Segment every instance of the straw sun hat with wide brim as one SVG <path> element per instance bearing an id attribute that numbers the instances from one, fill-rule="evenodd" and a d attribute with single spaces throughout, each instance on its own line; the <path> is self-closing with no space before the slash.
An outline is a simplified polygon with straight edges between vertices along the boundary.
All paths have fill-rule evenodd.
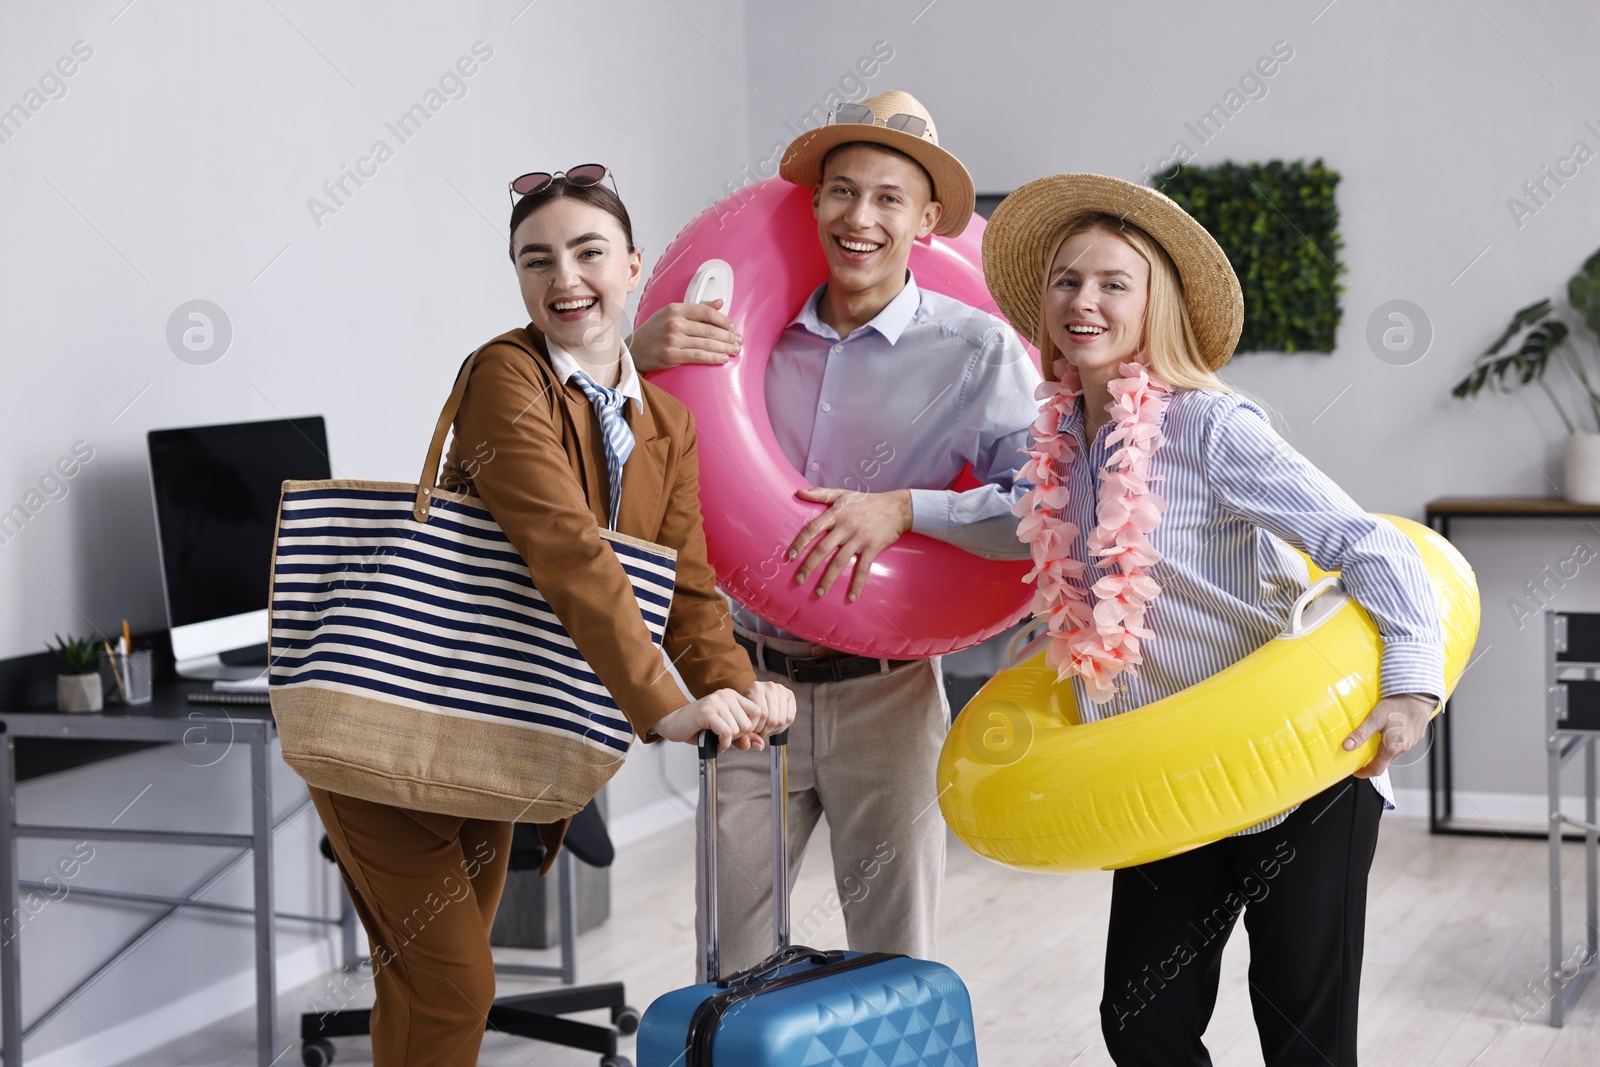
<path id="1" fill-rule="evenodd" d="M 1087 173 L 1051 175 L 1025 184 L 1004 199 L 987 222 L 982 247 L 985 276 L 990 293 L 1014 328 L 1038 343 L 1040 305 L 1048 263 L 1066 227 L 1085 214 L 1105 214 L 1138 226 L 1161 244 L 1177 268 L 1202 358 L 1215 371 L 1230 359 L 1242 331 L 1244 308 L 1241 287 L 1227 256 L 1205 228 L 1174 201 L 1156 190 L 1109 176 Z"/>
<path id="2" fill-rule="evenodd" d="M 822 162 L 830 151 L 846 143 L 863 142 L 878 144 L 897 150 L 917 161 L 932 177 L 934 198 L 942 204 L 942 213 L 933 233 L 951 238 L 962 233 L 975 210 L 975 187 L 969 173 L 956 157 L 939 146 L 936 128 L 928 111 L 912 94 L 891 90 L 859 101 L 871 110 L 876 120 L 871 126 L 864 122 L 833 122 L 802 134 L 790 144 L 780 163 L 779 174 L 784 180 L 811 189 L 823 181 Z M 884 125 L 900 114 L 921 120 L 924 128 L 920 136 Z"/>

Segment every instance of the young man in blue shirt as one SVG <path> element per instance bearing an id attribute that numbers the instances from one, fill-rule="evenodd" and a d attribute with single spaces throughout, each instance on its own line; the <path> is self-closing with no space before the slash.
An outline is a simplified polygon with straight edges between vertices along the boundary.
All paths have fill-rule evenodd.
<path id="1" fill-rule="evenodd" d="M 957 159 L 939 146 L 931 116 L 912 95 L 892 91 L 839 109 L 827 125 L 804 133 L 788 148 L 779 170 L 784 179 L 810 189 L 829 278 L 800 308 L 773 349 L 766 378 L 766 399 L 775 435 L 786 456 L 814 487 L 799 495 L 828 508 L 796 533 L 788 556 L 799 563 L 794 579 L 823 593 L 848 576 L 847 599 L 870 601 L 872 559 L 907 532 L 925 533 L 987 558 L 1026 558 L 1010 511 L 1040 375 L 1013 330 L 991 314 L 918 286 L 907 268 L 913 243 L 931 233 L 957 236 L 972 216 L 973 181 Z M 741 608 L 733 609 L 735 631 L 764 680 L 784 680 L 797 695 L 798 711 L 789 742 L 791 880 L 819 817 L 827 816 L 838 896 L 794 905 L 794 941 L 834 943 L 839 936 L 820 932 L 842 910 L 850 949 L 933 957 L 946 834 L 937 808 L 936 761 L 950 718 L 937 659 L 885 662 L 814 645 Z M 758 963 L 772 948 L 769 864 L 770 777 L 765 753 L 730 752 L 719 757 L 720 945 L 723 974 Z M 710 305 L 673 304 L 643 323 L 629 344 L 640 368 L 649 371 L 688 362 L 725 362 L 739 347 L 730 322 Z M 981 484 L 963 492 L 947 488 L 968 464 Z"/>

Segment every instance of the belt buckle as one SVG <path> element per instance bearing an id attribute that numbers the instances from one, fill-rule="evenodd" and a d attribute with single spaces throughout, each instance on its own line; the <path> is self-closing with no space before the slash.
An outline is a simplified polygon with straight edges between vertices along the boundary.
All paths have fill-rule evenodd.
<path id="1" fill-rule="evenodd" d="M 836 682 L 844 680 L 840 674 L 840 664 L 848 657 L 820 655 L 793 657 L 785 655 L 784 660 L 789 680 L 798 684 L 805 681 L 798 676 L 801 669 L 820 669 L 827 671 L 826 681 Z M 805 684 L 814 684 L 814 681 Z"/>

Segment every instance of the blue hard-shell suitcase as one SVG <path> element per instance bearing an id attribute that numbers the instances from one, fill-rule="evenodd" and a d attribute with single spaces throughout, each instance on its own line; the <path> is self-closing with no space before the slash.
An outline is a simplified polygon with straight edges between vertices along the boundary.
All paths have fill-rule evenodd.
<path id="1" fill-rule="evenodd" d="M 700 885 L 707 928 L 705 969 L 709 981 L 666 993 L 649 1005 L 637 1035 L 639 1067 L 829 1067 L 838 1063 L 859 1067 L 974 1067 L 978 1063 L 969 995 L 961 979 L 947 966 L 898 955 L 818 950 L 788 944 L 786 737 L 772 738 L 774 835 L 773 862 L 776 952 L 761 964 L 719 980 L 716 891 L 716 738 L 708 733 L 700 746 Z"/>

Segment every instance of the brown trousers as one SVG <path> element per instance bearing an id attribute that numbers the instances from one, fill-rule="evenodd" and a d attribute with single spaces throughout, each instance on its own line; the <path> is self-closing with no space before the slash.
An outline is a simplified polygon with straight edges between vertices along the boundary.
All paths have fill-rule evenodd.
<path id="1" fill-rule="evenodd" d="M 506 878 L 513 824 L 406 810 L 312 787 L 310 791 L 335 853 L 346 887 L 370 940 L 376 1001 L 371 1022 L 374 1067 L 474 1067 L 496 985 L 488 937 Z"/>

